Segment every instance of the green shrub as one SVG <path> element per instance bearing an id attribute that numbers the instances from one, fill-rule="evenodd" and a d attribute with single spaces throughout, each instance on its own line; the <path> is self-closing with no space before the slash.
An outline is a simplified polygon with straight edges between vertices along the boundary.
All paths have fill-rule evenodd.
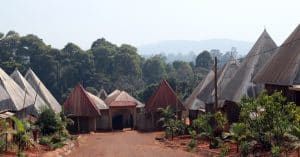
<path id="1" fill-rule="evenodd" d="M 280 151 L 281 153 L 280 148 L 281 147 L 276 146 L 272 146 L 271 151 L 271 153 L 272 157 L 280 157 Z"/>
<path id="2" fill-rule="evenodd" d="M 247 157 L 248 156 L 250 152 L 250 147 L 249 149 L 250 146 L 248 142 L 244 141 L 242 141 L 240 145 L 241 155 L 243 157 Z"/>
<path id="3" fill-rule="evenodd" d="M 51 150 L 56 150 L 54 149 L 60 148 L 64 146 L 64 143 L 60 142 L 56 143 L 51 143 L 49 146 L 50 151 Z"/>
<path id="4" fill-rule="evenodd" d="M 59 119 L 56 115 L 51 109 L 47 108 L 45 108 L 39 116 L 37 121 L 36 122 L 36 123 L 39 127 L 40 128 L 43 135 L 50 135 L 55 133 L 59 131 Z"/>
<path id="5" fill-rule="evenodd" d="M 224 157 L 229 153 L 230 149 L 230 147 L 226 145 L 227 146 L 222 146 L 221 153 L 220 151 L 219 157 Z"/>
<path id="6" fill-rule="evenodd" d="M 47 136 L 44 136 L 39 139 L 39 144 L 44 145 L 48 145 L 46 146 L 50 145 L 51 141 L 51 137 Z"/>
<path id="7" fill-rule="evenodd" d="M 6 144 L 5 139 L 0 137 L 0 153 L 5 151 Z"/>
<path id="8" fill-rule="evenodd" d="M 196 131 L 193 130 L 189 132 L 191 136 L 191 140 L 188 145 L 189 150 L 193 150 L 197 145 L 196 136 L 196 134 L 197 136 Z"/>

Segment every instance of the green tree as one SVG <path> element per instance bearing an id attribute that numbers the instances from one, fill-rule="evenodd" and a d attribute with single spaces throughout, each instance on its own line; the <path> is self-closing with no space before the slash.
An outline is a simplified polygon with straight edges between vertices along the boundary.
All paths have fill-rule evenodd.
<path id="1" fill-rule="evenodd" d="M 166 66 L 165 59 L 160 55 L 156 55 L 146 60 L 143 66 L 143 77 L 146 82 L 150 84 L 153 83 L 158 83 L 159 81 L 167 76 L 166 71 Z"/>
<path id="2" fill-rule="evenodd" d="M 200 67 L 205 69 L 209 69 L 211 68 L 213 64 L 213 60 L 209 52 L 208 51 L 204 51 L 202 52 L 197 56 L 196 61 L 196 67 Z"/>

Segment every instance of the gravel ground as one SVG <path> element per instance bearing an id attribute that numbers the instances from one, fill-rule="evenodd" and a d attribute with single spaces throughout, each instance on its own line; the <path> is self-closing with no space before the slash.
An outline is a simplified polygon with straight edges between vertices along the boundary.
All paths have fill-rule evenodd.
<path id="1" fill-rule="evenodd" d="M 155 137 L 162 133 L 140 133 L 136 131 L 124 131 L 120 132 L 98 133 L 82 135 L 79 140 L 79 146 L 74 149 L 68 156 L 71 157 L 96 157 L 94 156 L 101 157 L 194 157 L 194 154 L 177 149 L 178 150 L 167 148 L 155 140 Z"/>

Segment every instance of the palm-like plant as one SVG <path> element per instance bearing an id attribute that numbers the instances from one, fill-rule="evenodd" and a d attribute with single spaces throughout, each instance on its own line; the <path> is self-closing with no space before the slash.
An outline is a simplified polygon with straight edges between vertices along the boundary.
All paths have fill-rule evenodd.
<path id="1" fill-rule="evenodd" d="M 232 123 L 230 130 L 229 135 L 236 144 L 237 146 L 237 150 L 235 151 L 239 152 L 239 147 L 241 142 L 246 139 L 246 134 L 245 134 L 247 130 L 246 127 L 247 126 L 243 123 L 234 123 L 233 125 Z"/>

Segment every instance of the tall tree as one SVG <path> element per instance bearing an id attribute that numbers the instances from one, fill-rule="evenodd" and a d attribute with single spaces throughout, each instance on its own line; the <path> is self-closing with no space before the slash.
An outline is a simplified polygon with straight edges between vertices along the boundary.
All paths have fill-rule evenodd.
<path id="1" fill-rule="evenodd" d="M 208 51 L 204 51 L 198 55 L 196 59 L 196 67 L 200 67 L 202 68 L 209 69 L 211 68 L 213 64 L 213 60 L 209 52 Z"/>
<path id="2" fill-rule="evenodd" d="M 165 59 L 160 55 L 156 55 L 146 60 L 143 66 L 143 77 L 146 82 L 151 84 L 152 83 L 156 83 L 160 81 L 161 79 L 166 77 L 167 76 L 166 71 L 166 66 Z"/>

